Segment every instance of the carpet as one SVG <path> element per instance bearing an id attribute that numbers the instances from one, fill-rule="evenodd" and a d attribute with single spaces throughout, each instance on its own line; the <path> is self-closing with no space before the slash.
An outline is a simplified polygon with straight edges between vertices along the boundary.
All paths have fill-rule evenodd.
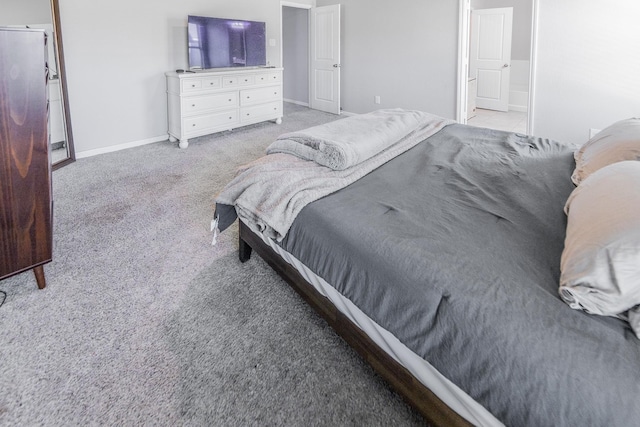
<path id="1" fill-rule="evenodd" d="M 209 231 L 214 197 L 233 176 L 237 167 L 264 154 L 265 148 L 280 134 L 327 122 L 339 117 L 287 103 L 282 126 L 270 122 L 190 140 L 189 149 L 183 150 L 167 141 L 82 159 L 53 173 L 54 201 L 54 241 L 53 262 L 45 266 L 47 288 L 38 290 L 31 271 L 0 281 L 0 289 L 8 294 L 0 310 L 0 426 L 150 425 L 161 426 L 240 425 L 333 425 L 424 425 L 423 419 L 400 398 L 257 255 L 243 265 L 237 259 L 237 224 L 220 236 L 218 245 L 213 248 Z"/>

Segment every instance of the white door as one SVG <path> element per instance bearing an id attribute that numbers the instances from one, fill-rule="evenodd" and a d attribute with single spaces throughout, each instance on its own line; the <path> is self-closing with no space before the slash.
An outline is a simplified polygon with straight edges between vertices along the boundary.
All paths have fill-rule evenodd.
<path id="1" fill-rule="evenodd" d="M 310 55 L 310 108 L 337 114 L 340 114 L 340 4 L 328 6 L 311 8 L 310 39 L 311 50 Z"/>
<path id="2" fill-rule="evenodd" d="M 508 112 L 511 57 L 511 46 L 513 15 L 513 7 L 506 8 L 482 9 L 472 10 L 471 17 L 470 75 L 477 78 L 476 107 L 481 108 Z"/>

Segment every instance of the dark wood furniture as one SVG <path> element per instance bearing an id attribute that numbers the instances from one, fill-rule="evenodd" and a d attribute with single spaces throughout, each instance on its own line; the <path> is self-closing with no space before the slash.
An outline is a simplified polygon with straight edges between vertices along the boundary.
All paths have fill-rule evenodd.
<path id="1" fill-rule="evenodd" d="M 430 390 L 421 383 L 405 368 L 387 354 L 331 303 L 329 299 L 320 294 L 315 288 L 304 279 L 300 273 L 277 254 L 246 226 L 243 222 L 239 220 L 239 258 L 242 263 L 249 260 L 253 249 L 322 317 L 326 320 L 331 327 L 362 357 L 410 404 L 423 415 L 428 422 L 435 426 L 460 427 L 467 427 L 472 425 L 444 403 Z"/>
<path id="2" fill-rule="evenodd" d="M 47 44 L 45 32 L 40 30 L 9 28 L 0 28 L 0 251 L 0 280 L 33 268 L 40 290 L 46 286 L 43 265 L 52 260 L 52 197 L 50 156 L 48 139 Z"/>

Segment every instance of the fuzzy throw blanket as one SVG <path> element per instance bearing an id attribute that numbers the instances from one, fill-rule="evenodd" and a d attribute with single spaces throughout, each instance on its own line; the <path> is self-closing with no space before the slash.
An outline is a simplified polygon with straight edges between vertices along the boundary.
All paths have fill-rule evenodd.
<path id="1" fill-rule="evenodd" d="M 216 198 L 216 225 L 221 232 L 235 220 L 236 215 L 252 229 L 278 241 L 283 239 L 299 212 L 308 204 L 345 187 L 434 134 L 453 121 L 423 112 L 411 112 L 403 117 L 413 117 L 409 130 L 395 132 L 401 138 L 374 155 L 350 153 L 348 162 L 353 162 L 352 154 L 368 158 L 343 169 L 335 170 L 299 156 L 277 152 L 263 157 L 240 168 L 235 177 Z M 337 126 L 332 122 L 326 125 L 330 130 L 313 131 L 316 136 L 320 133 L 333 134 Z M 360 144 L 366 144 L 371 136 L 369 132 L 365 132 Z M 352 122 L 351 117 L 336 122 Z M 350 142 L 356 137 L 352 135 L 347 145 L 358 144 Z"/>
<path id="2" fill-rule="evenodd" d="M 416 129 L 424 120 L 427 115 L 421 111 L 397 109 L 386 109 L 364 114 L 353 116 L 296 132 L 287 133 L 280 136 L 267 149 L 267 154 L 282 153 L 294 155 L 303 159 L 310 160 L 334 170 L 343 170 L 363 162 L 391 146 Z"/>

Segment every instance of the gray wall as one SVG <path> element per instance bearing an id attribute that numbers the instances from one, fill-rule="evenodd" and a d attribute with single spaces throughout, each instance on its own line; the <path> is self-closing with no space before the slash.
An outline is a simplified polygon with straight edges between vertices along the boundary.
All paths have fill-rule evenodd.
<path id="1" fill-rule="evenodd" d="M 300 8 L 288 7 L 283 7 L 283 20 L 282 24 L 283 28 L 283 64 L 284 68 L 283 77 L 283 94 L 285 100 L 307 105 L 309 101 L 309 27 L 309 10 Z"/>
<path id="2" fill-rule="evenodd" d="M 341 3 L 342 31 L 341 71 L 342 107 L 347 112 L 362 113 L 381 108 L 403 107 L 428 111 L 446 117 L 455 118 L 456 96 L 458 3 L 452 0 L 395 0 L 317 0 L 317 6 Z M 375 95 L 381 96 L 381 105 L 374 104 Z"/>
<path id="3" fill-rule="evenodd" d="M 600 129 L 617 120 L 640 115 L 640 56 L 635 53 L 640 45 L 640 28 L 636 22 L 640 12 L 640 3 L 627 0 L 613 0 L 607 3 L 576 0 L 539 0 L 537 60 L 534 100 L 533 134 L 574 143 L 584 143 L 590 128 Z M 343 5 L 342 76 L 342 103 L 344 110 L 360 113 L 382 107 L 418 108 L 448 117 L 455 117 L 458 17 L 458 1 L 438 1 L 404 0 L 393 2 L 381 0 L 317 0 L 317 6 L 339 3 Z M 373 95 L 382 95 L 382 105 L 373 104 Z"/>
<path id="4" fill-rule="evenodd" d="M 167 135 L 167 112 L 166 89 L 164 72 L 187 67 L 186 23 L 188 14 L 266 21 L 267 39 L 276 39 L 276 46 L 267 46 L 267 60 L 273 65 L 280 65 L 280 21 L 281 9 L 279 0 L 134 0 L 87 1 L 83 0 L 60 0 L 62 31 L 67 68 L 70 105 L 76 150 L 81 153 L 134 142 L 160 140 Z"/>
<path id="5" fill-rule="evenodd" d="M 78 151 L 93 150 L 133 142 L 165 137 L 167 128 L 164 71 L 186 67 L 186 15 L 191 14 L 236 17 L 267 21 L 267 37 L 277 39 L 277 46 L 268 48 L 268 58 L 273 65 L 280 65 L 280 0 L 164 0 L 108 1 L 60 0 L 60 4 L 74 134 Z M 583 142 L 590 128 L 601 128 L 614 121 L 640 114 L 640 57 L 635 53 L 640 43 L 640 28 L 636 22 L 640 12 L 640 2 L 613 0 L 606 2 L 586 2 L 579 0 L 539 0 L 538 68 L 534 97 L 535 112 L 533 132 L 541 136 L 573 142 Z M 345 111 L 364 112 L 383 107 L 418 108 L 448 117 L 455 117 L 457 66 L 458 2 L 454 0 L 343 0 L 342 103 Z M 317 0 L 318 6 L 338 2 L 334 0 Z M 381 95 L 382 105 L 373 104 L 374 95 Z M 298 0 L 298 3 L 313 4 L 313 0 Z"/>
<path id="6" fill-rule="evenodd" d="M 640 56 L 637 51 L 640 44 L 640 27 L 637 22 L 640 15 L 640 2 L 627 0 L 612 0 L 605 2 L 587 2 L 580 0 L 540 0 L 537 69 L 535 91 L 534 134 L 572 143 L 583 143 L 587 140 L 589 128 L 601 129 L 616 121 L 631 117 L 640 117 Z"/>
<path id="7" fill-rule="evenodd" d="M 513 7 L 513 20 L 512 43 L 511 55 L 513 60 L 529 60 L 531 52 L 532 9 L 532 0 L 471 0 L 471 9 L 483 9 L 509 7 Z"/>

